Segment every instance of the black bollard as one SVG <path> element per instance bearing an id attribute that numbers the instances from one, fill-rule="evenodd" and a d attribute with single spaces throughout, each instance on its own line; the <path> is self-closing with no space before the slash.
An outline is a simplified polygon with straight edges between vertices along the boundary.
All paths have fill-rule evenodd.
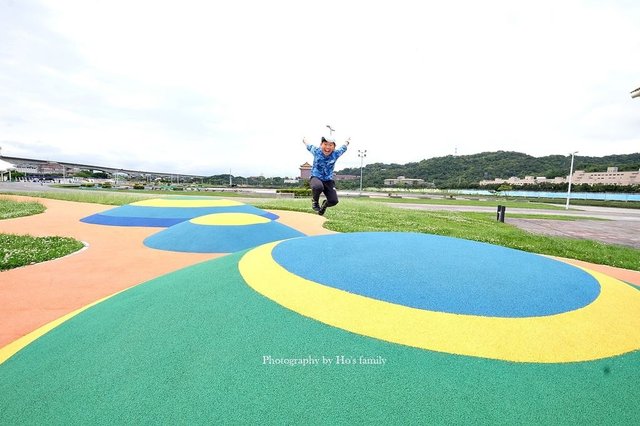
<path id="1" fill-rule="evenodd" d="M 498 207 L 497 216 L 497 220 L 504 223 L 505 216 L 506 212 L 506 206 L 499 205 Z"/>

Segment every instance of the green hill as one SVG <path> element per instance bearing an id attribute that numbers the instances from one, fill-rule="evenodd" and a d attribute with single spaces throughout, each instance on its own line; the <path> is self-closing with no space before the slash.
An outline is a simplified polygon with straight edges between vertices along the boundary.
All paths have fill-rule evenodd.
<path id="1" fill-rule="evenodd" d="M 390 164 L 376 163 L 365 165 L 363 172 L 363 186 L 368 187 L 382 187 L 385 179 L 400 177 L 420 179 L 439 188 L 468 188 L 477 187 L 479 180 L 488 179 L 533 176 L 551 178 L 569 175 L 570 157 L 558 155 L 535 157 L 523 153 L 503 151 L 496 151 L 463 156 L 452 156 L 438 157 L 405 164 Z M 589 172 L 606 171 L 608 167 L 618 167 L 620 171 L 640 170 L 640 153 L 599 157 L 575 156 L 574 170 L 583 170 Z M 347 168 L 336 172 L 340 174 L 360 175 L 360 168 Z M 341 187 L 345 188 L 349 185 L 355 185 L 355 182 L 341 182 Z"/>

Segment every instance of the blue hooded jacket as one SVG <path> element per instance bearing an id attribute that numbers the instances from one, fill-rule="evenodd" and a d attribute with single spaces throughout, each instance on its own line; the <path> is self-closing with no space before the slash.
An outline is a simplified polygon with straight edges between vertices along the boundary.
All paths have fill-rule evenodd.
<path id="1" fill-rule="evenodd" d="M 340 156 L 347 150 L 347 146 L 343 145 L 339 148 L 335 149 L 329 156 L 325 156 L 321 149 L 308 143 L 307 148 L 313 155 L 314 159 L 311 172 L 311 176 L 319 179 L 325 181 L 333 180 L 333 175 L 335 163 Z"/>

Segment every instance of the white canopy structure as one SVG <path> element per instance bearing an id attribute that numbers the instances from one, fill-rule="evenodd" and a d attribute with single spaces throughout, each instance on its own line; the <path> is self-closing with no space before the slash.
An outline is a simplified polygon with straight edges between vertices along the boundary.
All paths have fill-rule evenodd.
<path id="1" fill-rule="evenodd" d="M 640 88 L 638 88 L 636 89 L 631 92 L 631 97 L 633 98 L 640 97 Z"/>
<path id="2" fill-rule="evenodd" d="M 0 181 L 4 181 L 5 179 L 4 175 L 8 172 L 9 176 L 9 180 L 11 180 L 11 170 L 15 170 L 16 169 L 15 165 L 12 164 L 1 159 L 0 160 Z"/>
<path id="3" fill-rule="evenodd" d="M 15 165 L 12 164 L 1 159 L 0 160 L 0 172 L 5 172 L 10 170 L 14 170 L 16 169 Z"/>

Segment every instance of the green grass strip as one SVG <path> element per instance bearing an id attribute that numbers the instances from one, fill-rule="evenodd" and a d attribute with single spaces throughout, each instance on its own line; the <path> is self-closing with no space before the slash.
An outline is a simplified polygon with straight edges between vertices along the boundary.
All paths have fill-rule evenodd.
<path id="1" fill-rule="evenodd" d="M 131 193 L 127 192 L 121 193 L 109 191 L 97 190 L 63 190 L 55 191 L 32 192 L 6 192 L 3 194 L 19 195 L 40 198 L 54 199 L 66 201 L 80 202 L 111 205 L 121 205 L 128 204 L 148 198 L 160 198 L 169 194 L 154 194 L 156 195 Z"/>
<path id="2" fill-rule="evenodd" d="M 0 220 L 33 215 L 45 212 L 45 207 L 41 203 L 35 202 L 24 202 L 5 199 L 0 199 Z"/>
<path id="3" fill-rule="evenodd" d="M 397 198 L 393 197 L 367 198 L 363 197 L 358 199 L 365 202 L 392 203 L 425 204 L 430 205 L 443 205 L 466 206 L 491 207 L 496 207 L 499 205 L 503 205 L 509 208 L 538 209 L 545 210 L 564 210 L 563 206 L 554 205 L 536 202 L 532 202 L 525 200 L 508 200 L 495 198 L 483 199 L 455 198 L 442 197 L 432 198 Z"/>

